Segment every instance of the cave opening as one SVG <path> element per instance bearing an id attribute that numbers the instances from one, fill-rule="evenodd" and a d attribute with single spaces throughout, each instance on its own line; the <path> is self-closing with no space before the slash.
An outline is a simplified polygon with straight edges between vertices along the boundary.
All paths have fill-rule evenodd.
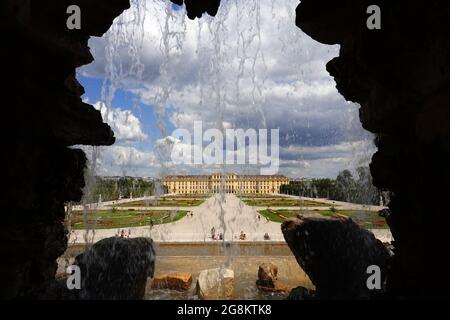
<path id="1" fill-rule="evenodd" d="M 189 19 L 189 7 L 175 5 L 168 1 L 154 2 L 137 1 L 117 19 L 103 37 L 88 42 L 96 61 L 78 70 L 77 77 L 87 92 L 83 97 L 102 113 L 103 118 L 115 131 L 116 143 L 112 146 L 87 150 L 88 157 L 95 170 L 87 171 L 86 181 L 92 181 L 94 185 L 85 187 L 84 207 L 77 205 L 71 208 L 70 233 L 69 243 L 95 242 L 109 236 L 149 236 L 161 246 L 155 253 L 162 256 L 156 263 L 156 276 L 167 276 L 167 270 L 192 273 L 195 281 L 202 270 L 188 270 L 164 257 L 166 246 L 180 241 L 205 243 L 192 245 L 192 256 L 184 261 L 204 259 L 209 253 L 210 239 L 216 237 L 217 245 L 244 240 L 253 242 L 255 261 L 238 244 L 220 253 L 211 267 L 228 267 L 235 272 L 234 298 L 274 298 L 273 292 L 265 293 L 258 289 L 253 279 L 260 264 L 267 260 L 288 265 L 278 273 L 283 281 L 293 287 L 301 285 L 312 289 L 312 285 L 291 254 L 275 257 L 257 254 L 266 241 L 285 243 L 278 222 L 301 213 L 308 216 L 321 208 L 320 215 L 339 214 L 350 216 L 365 228 L 371 229 L 381 239 L 389 242 L 390 232 L 379 212 L 388 198 L 372 186 L 368 163 L 374 150 L 373 137 L 363 130 L 357 116 L 357 106 L 346 102 L 339 94 L 331 77 L 326 72 L 324 63 L 338 53 L 338 46 L 331 47 L 317 44 L 294 25 L 296 1 L 279 2 L 263 1 L 233 2 L 222 4 L 213 17 L 207 14 L 200 18 Z M 153 225 L 144 231 L 133 226 L 114 229 L 113 220 L 105 211 L 111 209 L 111 200 L 117 203 L 116 216 L 123 205 L 129 211 L 139 200 L 148 209 L 164 207 L 168 196 L 196 196 L 210 195 L 201 206 L 191 208 L 196 218 L 189 222 L 189 215 L 176 224 Z M 280 184 L 290 184 L 285 182 L 259 180 L 268 175 L 284 175 L 293 180 L 301 178 L 288 192 L 287 201 L 277 195 L 258 203 L 249 194 L 255 192 L 259 197 L 282 193 Z M 126 178 L 137 184 L 150 175 L 155 186 L 144 194 L 137 188 L 123 190 Z M 149 290 L 146 297 L 187 297 L 178 294 Z M 120 193 L 113 199 L 104 186 L 112 179 Z M 269 209 L 282 209 L 283 205 L 292 206 L 271 218 Z M 281 285 L 275 298 L 286 297 L 289 290 Z M 180 212 L 164 212 L 177 220 Z M 330 198 L 321 203 L 315 198 Z"/>
<path id="2" fill-rule="evenodd" d="M 374 0 L 384 13 L 380 31 L 366 28 L 368 1 L 349 1 L 340 6 L 329 1 L 260 1 L 210 2 L 176 1 L 117 1 L 108 5 L 79 0 L 83 22 L 80 30 L 66 30 L 66 0 L 57 4 L 7 1 L 2 4 L 1 28 L 12 48 L 1 55 L 3 59 L 24 62 L 17 68 L 7 65 L 5 73 L 9 78 L 7 103 L 14 106 L 11 123 L 3 127 L 10 156 L 6 178 L 10 185 L 5 206 L 21 213 L 6 218 L 0 251 L 8 258 L 1 267 L 6 280 L 1 297 L 68 298 L 152 298 L 146 293 L 173 281 L 187 284 L 193 279 L 180 270 L 180 253 L 193 252 L 192 256 L 219 257 L 220 263 L 192 273 L 197 281 L 196 296 L 209 296 L 199 283 L 203 277 L 221 277 L 226 297 L 234 276 L 239 298 L 264 298 L 261 288 L 290 293 L 290 298 L 390 298 L 446 296 L 445 264 L 434 261 L 448 240 L 445 202 L 445 182 L 448 178 L 448 109 L 446 103 L 448 79 L 448 23 L 444 17 L 450 5 L 436 0 L 434 6 L 393 4 Z M 119 283 L 128 289 L 118 297 L 106 291 L 96 297 L 89 289 L 77 297 L 61 292 L 65 277 L 55 280 L 57 258 L 71 251 L 73 263 L 80 267 L 92 289 L 97 282 L 92 261 L 100 253 L 117 271 L 126 267 L 114 255 L 123 253 L 136 268 Z M 195 130 L 194 121 L 201 120 L 204 128 L 227 135 L 227 129 L 243 129 L 230 151 L 211 143 L 212 155 L 223 152 L 232 159 L 244 159 L 237 167 L 214 161 L 204 165 L 203 140 L 190 144 L 177 129 Z M 244 277 L 236 271 L 256 255 L 250 273 L 266 274 L 289 273 L 301 274 L 298 269 L 287 270 L 286 255 L 257 255 L 270 243 L 270 249 L 282 244 L 294 261 L 312 286 L 270 282 L 269 287 L 262 277 L 249 289 L 238 287 Z M 252 168 L 252 147 L 261 148 L 263 143 L 279 151 L 279 172 L 260 178 L 261 160 Z M 372 294 L 365 285 L 367 261 L 381 262 L 385 288 Z M 323 268 L 325 259 L 304 260 L 312 245 L 341 271 L 347 271 L 338 282 L 335 273 Z M 375 238 L 380 222 L 387 228 L 384 216 L 395 240 L 392 253 Z M 278 129 L 280 140 L 253 138 L 251 129 Z M 183 155 L 180 163 L 173 163 L 173 148 Z M 176 242 L 194 242 L 194 246 L 164 246 Z M 426 270 L 431 279 L 424 284 L 419 270 Z M 262 243 L 260 248 L 244 248 L 251 241 Z M 149 291 L 144 275 L 155 276 Z M 406 23 L 421 18 L 425 22 L 419 26 Z M 322 237 L 305 240 L 310 231 Z M 339 257 L 342 252 L 350 253 L 346 262 Z M 139 277 L 139 286 L 128 286 Z M 189 261 L 201 266 L 204 260 Z M 206 242 L 221 244 L 206 247 Z M 178 273 L 161 275 L 159 271 Z"/>

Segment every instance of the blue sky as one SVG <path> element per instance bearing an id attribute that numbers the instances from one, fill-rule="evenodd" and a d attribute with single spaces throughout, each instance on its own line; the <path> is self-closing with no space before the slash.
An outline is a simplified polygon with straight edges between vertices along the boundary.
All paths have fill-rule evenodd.
<path id="1" fill-rule="evenodd" d="M 202 121 L 205 129 L 218 127 L 250 129 L 255 128 L 280 129 L 280 173 L 293 177 L 335 177 L 339 171 L 367 164 L 374 150 L 371 136 L 360 127 L 357 105 L 346 102 L 336 90 L 334 80 L 326 73 L 325 64 L 338 54 L 339 47 L 321 45 L 302 33 L 294 24 L 297 0 L 280 0 L 275 11 L 270 0 L 250 0 L 243 2 L 223 2 L 217 16 L 213 19 L 206 15 L 194 21 L 186 19 L 184 9 L 159 0 L 139 2 L 140 9 L 133 7 L 118 19 L 102 38 L 92 38 L 89 43 L 95 59 L 93 63 L 78 70 L 78 78 L 86 92 L 83 98 L 102 112 L 104 119 L 114 129 L 117 140 L 115 146 L 102 148 L 102 175 L 127 175 L 156 176 L 167 173 L 171 174 L 209 172 L 217 168 L 180 166 L 166 163 L 167 157 L 161 157 L 162 149 L 154 147 L 176 144 L 185 147 L 170 136 L 176 128 L 192 129 L 194 121 Z M 111 105 L 106 106 L 101 94 L 104 78 L 113 79 L 119 85 Z M 254 170 L 249 166 L 239 170 Z M 160 117 L 163 126 L 157 126 Z"/>
<path id="2" fill-rule="evenodd" d="M 139 118 L 142 126 L 143 132 L 148 135 L 149 139 L 154 141 L 161 138 L 160 131 L 155 125 L 157 117 L 155 114 L 154 110 L 149 104 L 145 104 L 133 93 L 123 89 L 119 88 L 116 92 L 112 103 L 112 107 L 119 106 L 123 110 L 128 110 Z M 87 99 L 90 104 L 102 100 L 102 88 L 104 79 L 95 77 L 89 77 L 81 75 L 78 75 L 78 80 L 83 86 L 85 90 L 85 93 L 82 98 Z M 137 141 L 132 144 L 142 150 L 149 151 L 153 151 L 153 145 L 152 141 Z M 169 130 L 171 131 L 175 130 L 175 128 L 166 117 L 164 122 Z"/>

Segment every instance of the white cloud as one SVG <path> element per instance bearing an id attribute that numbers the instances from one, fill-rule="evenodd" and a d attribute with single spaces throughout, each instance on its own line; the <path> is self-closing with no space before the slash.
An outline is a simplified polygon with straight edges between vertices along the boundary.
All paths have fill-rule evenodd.
<path id="1" fill-rule="evenodd" d="M 372 153 L 375 147 L 372 141 L 368 140 L 359 140 L 361 141 L 347 142 L 343 142 L 335 145 L 313 146 L 307 146 L 291 145 L 281 148 L 281 152 L 286 158 L 290 159 L 294 158 L 301 159 L 318 159 L 347 157 L 350 155 L 359 155 L 363 158 L 363 155 Z"/>
<path id="2" fill-rule="evenodd" d="M 315 42 L 295 26 L 295 10 L 299 0 L 274 0 L 223 1 L 215 19 L 205 15 L 202 19 L 193 21 L 186 19 L 184 10 L 170 11 L 166 1 L 146 0 L 146 20 L 143 25 L 124 24 L 117 20 L 106 37 L 89 41 L 97 61 L 79 71 L 84 75 L 102 77 L 108 72 L 114 85 L 137 95 L 143 102 L 152 106 L 158 114 L 166 114 L 171 124 L 178 128 L 192 129 L 194 121 L 202 120 L 204 129 L 224 127 L 231 128 L 259 128 L 265 125 L 268 129 L 279 128 L 282 136 L 281 169 L 290 176 L 335 176 L 339 170 L 367 161 L 373 149 L 361 152 L 352 145 L 367 144 L 372 138 L 363 131 L 359 122 L 357 106 L 346 102 L 336 90 L 334 80 L 327 74 L 325 63 L 338 54 L 338 46 L 326 46 Z M 112 126 L 119 141 L 141 141 L 146 139 L 138 118 L 119 109 L 105 120 L 118 123 Z M 141 78 L 130 75 L 126 70 L 135 69 L 141 64 L 145 67 Z M 175 172 L 200 170 L 180 167 L 171 167 Z M 167 159 L 158 155 L 157 160 L 166 167 L 171 165 L 164 163 Z M 135 45 L 142 40 L 141 52 Z M 162 131 L 162 138 L 171 133 Z M 130 21 L 130 10 L 125 20 Z"/>
<path id="3" fill-rule="evenodd" d="M 102 117 L 105 122 L 109 124 L 114 132 L 116 138 L 117 144 L 125 143 L 129 143 L 143 141 L 147 139 L 147 135 L 143 131 L 142 125 L 139 119 L 128 110 L 123 110 L 119 108 L 107 108 L 103 102 L 98 101 L 94 105 L 95 108 L 101 112 Z"/>
<path id="4" fill-rule="evenodd" d="M 287 173 L 294 176 L 318 178 L 321 177 L 335 177 L 337 172 L 347 169 L 353 170 L 360 166 L 368 166 L 371 156 L 375 150 L 373 142 L 369 140 L 361 140 L 353 142 L 343 142 L 335 145 L 315 146 L 305 146 L 291 145 L 281 148 L 281 165 L 283 173 Z"/>
<path id="5" fill-rule="evenodd" d="M 140 150 L 134 147 L 114 145 L 112 146 L 104 147 L 100 147 L 100 156 L 93 156 L 94 152 L 92 147 L 80 146 L 85 151 L 90 163 L 94 157 L 96 160 L 98 170 L 95 175 L 112 176 L 128 175 L 131 176 L 143 176 L 147 177 L 152 176 L 156 176 L 160 164 L 153 152 Z"/>

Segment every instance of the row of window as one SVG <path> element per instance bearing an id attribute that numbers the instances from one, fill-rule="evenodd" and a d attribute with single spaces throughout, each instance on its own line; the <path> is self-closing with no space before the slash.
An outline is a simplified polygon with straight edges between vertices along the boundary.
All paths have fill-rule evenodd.
<path id="1" fill-rule="evenodd" d="M 233 183 L 234 186 L 234 184 L 245 185 L 271 185 L 269 184 L 276 185 L 281 185 L 281 182 L 277 183 L 269 182 L 236 182 L 238 183 Z M 187 182 L 179 182 L 178 185 L 205 185 L 210 185 L 210 183 L 205 183 Z M 171 183 L 167 184 L 172 186 L 174 185 L 177 185 L 176 183 Z M 212 183 L 216 185 L 221 183 Z M 227 182 L 226 184 L 228 184 Z"/>

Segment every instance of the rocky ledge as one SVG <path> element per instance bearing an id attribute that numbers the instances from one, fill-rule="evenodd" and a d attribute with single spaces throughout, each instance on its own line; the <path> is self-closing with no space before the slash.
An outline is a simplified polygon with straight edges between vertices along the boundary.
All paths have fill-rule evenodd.
<path id="1" fill-rule="evenodd" d="M 374 291 L 368 289 L 367 282 L 370 275 L 367 271 L 369 266 L 378 266 L 380 270 L 380 284 L 384 283 L 386 271 L 386 263 L 390 255 L 388 250 L 371 232 L 361 228 L 351 218 L 335 217 L 325 218 L 313 217 L 303 218 L 299 218 L 282 223 L 282 232 L 289 247 L 295 256 L 298 263 L 307 274 L 316 288 L 315 298 L 320 299 L 369 299 L 379 295 L 382 288 Z"/>

